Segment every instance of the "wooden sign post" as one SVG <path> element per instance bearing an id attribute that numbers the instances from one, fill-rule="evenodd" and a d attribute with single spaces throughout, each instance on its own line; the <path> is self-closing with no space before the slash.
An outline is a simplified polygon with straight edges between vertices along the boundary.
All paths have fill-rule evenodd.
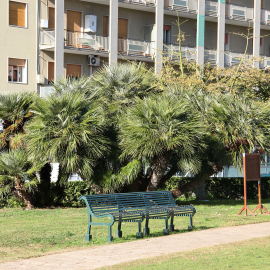
<path id="1" fill-rule="evenodd" d="M 244 209 L 245 211 L 245 216 L 247 216 L 247 211 L 249 211 L 252 216 L 255 216 L 254 213 L 258 208 L 260 212 L 262 215 L 262 209 L 268 214 L 270 214 L 266 209 L 261 203 L 261 187 L 260 166 L 260 154 L 243 154 L 243 158 L 244 176 L 244 204 L 243 208 L 239 211 L 238 215 L 240 215 Z M 258 181 L 258 195 L 259 203 L 256 208 L 252 211 L 251 211 L 247 205 L 247 181 Z"/>

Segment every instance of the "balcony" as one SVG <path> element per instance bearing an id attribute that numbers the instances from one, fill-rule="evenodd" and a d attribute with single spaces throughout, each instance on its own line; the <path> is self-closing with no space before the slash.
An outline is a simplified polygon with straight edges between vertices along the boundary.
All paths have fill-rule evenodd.
<path id="1" fill-rule="evenodd" d="M 216 66 L 217 64 L 217 51 L 215 50 L 208 50 L 206 49 L 204 53 L 204 63 L 208 63 L 212 66 Z"/>
<path id="2" fill-rule="evenodd" d="M 208 1 L 206 1 L 205 6 L 205 13 L 206 15 L 211 16 L 217 17 L 218 11 L 218 2 Z"/>
<path id="3" fill-rule="evenodd" d="M 238 20 L 236 21 L 252 22 L 253 20 L 253 8 L 249 8 L 244 6 L 240 6 L 231 4 L 226 4 L 226 17 L 228 17 L 229 19 Z"/>
<path id="4" fill-rule="evenodd" d="M 164 0 L 164 6 L 171 9 L 182 12 L 187 12 L 196 13 L 197 11 L 197 0 Z"/>
<path id="5" fill-rule="evenodd" d="M 135 4 L 141 5 L 154 6 L 155 6 L 156 2 L 156 0 L 119 0 L 119 2 L 123 2 Z"/>
<path id="6" fill-rule="evenodd" d="M 253 56 L 251 55 L 245 55 L 238 53 L 225 51 L 224 56 L 225 67 L 229 67 L 238 66 L 243 58 L 245 58 L 244 59 L 243 63 L 247 65 L 251 65 L 252 63 Z"/>
<path id="7" fill-rule="evenodd" d="M 270 11 L 268 10 L 262 10 L 261 13 L 261 22 L 262 24 L 266 24 L 266 25 L 270 24 Z"/>
<path id="8" fill-rule="evenodd" d="M 109 46 L 109 37 L 107 36 L 96 35 L 82 32 L 73 32 L 65 30 L 65 38 L 63 44 L 66 53 L 71 51 L 72 49 L 75 54 L 84 54 L 86 55 L 92 52 L 99 54 L 106 54 L 103 56 L 108 56 Z M 151 59 L 154 54 L 154 43 L 140 40 L 128 39 L 118 38 L 118 50 L 119 54 L 131 56 L 142 57 Z M 40 46 L 41 50 L 53 50 L 55 45 L 55 31 L 53 30 L 48 31 L 42 30 L 40 37 Z"/>
<path id="9" fill-rule="evenodd" d="M 167 44 L 169 45 L 164 45 L 163 50 L 163 55 L 173 61 L 175 61 L 179 59 L 179 46 L 177 45 Z M 181 48 L 182 59 L 185 59 L 189 61 L 196 61 L 196 53 L 197 51 L 195 47 L 191 47 L 183 46 Z"/>

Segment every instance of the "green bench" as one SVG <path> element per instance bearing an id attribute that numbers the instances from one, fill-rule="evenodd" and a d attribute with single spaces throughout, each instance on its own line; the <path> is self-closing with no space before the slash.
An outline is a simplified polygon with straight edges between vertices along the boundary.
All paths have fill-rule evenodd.
<path id="1" fill-rule="evenodd" d="M 154 191 L 150 192 L 142 192 L 120 193 L 97 195 L 89 195 L 81 196 L 78 200 L 83 200 L 86 204 L 89 219 L 87 233 L 85 237 L 85 241 L 88 241 L 92 239 L 91 233 L 91 225 L 103 225 L 108 226 L 108 233 L 107 240 L 108 242 L 112 241 L 112 225 L 116 222 L 118 222 L 118 229 L 116 232 L 116 237 L 122 237 L 121 224 L 123 222 L 138 222 L 138 227 L 137 238 L 141 238 L 145 235 L 150 235 L 149 222 L 150 219 L 165 219 L 165 228 L 163 231 L 164 235 L 169 234 L 169 230 L 174 231 L 174 217 L 179 216 L 190 216 L 190 224 L 189 229 L 192 229 L 192 218 L 196 212 L 195 208 L 191 205 L 181 206 L 177 206 L 170 191 Z M 96 223 L 92 222 L 92 218 L 103 218 L 106 217 L 110 217 L 110 222 L 106 223 Z M 145 220 L 144 234 L 141 231 L 141 224 Z M 169 220 L 170 220 L 170 224 L 168 225 Z"/>

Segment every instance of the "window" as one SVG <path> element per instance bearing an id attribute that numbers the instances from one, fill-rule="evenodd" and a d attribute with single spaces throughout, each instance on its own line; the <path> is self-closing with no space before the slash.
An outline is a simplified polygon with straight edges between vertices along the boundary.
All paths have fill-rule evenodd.
<path id="1" fill-rule="evenodd" d="M 165 44 L 169 44 L 171 43 L 170 39 L 171 35 L 171 26 L 169 25 L 164 25 L 163 32 L 163 43 Z"/>
<path id="2" fill-rule="evenodd" d="M 23 83 L 27 83 L 27 60 L 23 59 L 9 58 L 8 63 L 8 81 L 11 82 Z"/>
<path id="3" fill-rule="evenodd" d="M 229 49 L 229 34 L 227 33 L 225 33 L 224 49 L 226 51 L 230 50 Z"/>
<path id="4" fill-rule="evenodd" d="M 82 67 L 81 65 L 73 64 L 67 64 L 66 67 L 66 76 L 69 78 L 77 79 L 81 77 L 81 71 Z"/>
<path id="5" fill-rule="evenodd" d="M 15 26 L 26 27 L 26 4 L 24 3 L 12 1 L 9 1 L 9 25 Z"/>

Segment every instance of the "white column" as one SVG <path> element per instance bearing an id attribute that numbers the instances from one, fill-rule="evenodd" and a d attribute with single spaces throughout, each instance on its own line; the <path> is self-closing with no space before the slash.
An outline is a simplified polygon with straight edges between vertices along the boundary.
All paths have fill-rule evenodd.
<path id="1" fill-rule="evenodd" d="M 225 0 L 219 0 L 218 3 L 218 26 L 217 45 L 217 64 L 218 68 L 224 68 L 224 59 L 225 55 L 224 53 L 225 35 L 225 9 L 226 7 Z"/>
<path id="2" fill-rule="evenodd" d="M 55 3 L 55 43 L 54 60 L 55 64 L 54 71 L 54 79 L 57 80 L 57 78 L 62 77 L 60 78 L 64 77 L 64 0 L 56 0 Z"/>
<path id="3" fill-rule="evenodd" d="M 205 0 L 199 0 L 198 3 L 197 23 L 197 36 L 196 40 L 197 52 L 197 64 L 201 66 L 205 65 L 204 64 L 204 48 L 205 30 Z"/>
<path id="4" fill-rule="evenodd" d="M 260 56 L 260 30 L 261 12 L 261 0 L 254 0 L 254 11 L 253 30 L 253 57 L 255 58 L 259 58 Z M 257 61 L 253 63 L 253 66 L 259 68 L 259 61 Z"/>
<path id="5" fill-rule="evenodd" d="M 110 4 L 109 23 L 109 65 L 117 64 L 118 44 L 118 0 L 110 0 Z"/>
<path id="6" fill-rule="evenodd" d="M 157 0 L 156 3 L 155 25 L 155 71 L 156 74 L 160 73 L 162 69 L 162 64 L 163 44 L 163 37 L 164 17 L 164 0 Z"/>

